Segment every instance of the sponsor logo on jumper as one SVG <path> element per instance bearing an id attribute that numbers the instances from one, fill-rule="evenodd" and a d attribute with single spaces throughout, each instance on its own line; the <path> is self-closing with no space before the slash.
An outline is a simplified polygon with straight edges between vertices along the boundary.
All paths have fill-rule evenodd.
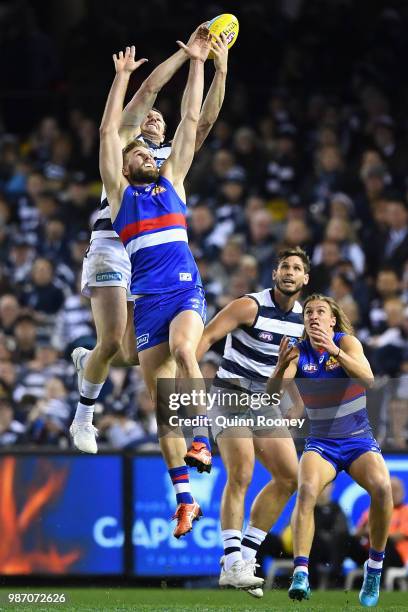
<path id="1" fill-rule="evenodd" d="M 139 349 L 139 348 L 149 342 L 149 333 L 145 333 L 137 337 L 137 349 Z"/>
<path id="2" fill-rule="evenodd" d="M 179 280 L 182 281 L 190 281 L 192 280 L 192 276 L 191 273 L 185 273 L 181 272 L 180 274 L 179 272 Z"/>
<path id="3" fill-rule="evenodd" d="M 157 186 L 154 187 L 152 191 L 152 195 L 159 195 L 161 193 L 165 192 L 167 189 L 165 187 L 157 185 Z"/>
<path id="4" fill-rule="evenodd" d="M 258 335 L 259 339 L 262 340 L 269 342 L 272 342 L 273 338 L 273 334 L 269 332 L 265 331 L 261 331 Z"/>
<path id="5" fill-rule="evenodd" d="M 326 370 L 332 370 L 337 368 L 341 366 L 340 365 L 338 361 L 332 356 L 331 356 L 329 360 L 326 362 L 325 367 Z"/>
<path id="6" fill-rule="evenodd" d="M 109 281 L 122 280 L 122 273 L 118 272 L 103 272 L 105 273 L 100 273 L 96 274 L 96 282 L 105 282 Z"/>

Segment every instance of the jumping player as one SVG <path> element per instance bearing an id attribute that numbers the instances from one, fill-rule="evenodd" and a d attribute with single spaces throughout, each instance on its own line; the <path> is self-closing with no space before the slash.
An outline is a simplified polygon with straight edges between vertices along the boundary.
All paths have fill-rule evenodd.
<path id="1" fill-rule="evenodd" d="M 221 526 L 225 552 L 219 582 L 220 586 L 230 585 L 239 588 L 253 587 L 248 592 L 256 597 L 262 597 L 262 580 L 254 575 L 256 553 L 267 534 L 280 515 L 289 498 L 296 489 L 298 463 L 295 447 L 291 436 L 282 436 L 271 437 L 267 427 L 259 425 L 250 430 L 242 427 L 221 427 L 216 421 L 220 413 L 230 417 L 233 415 L 218 407 L 211 411 L 213 437 L 217 442 L 227 473 L 227 482 L 224 489 L 221 507 Z M 298 300 L 304 286 L 308 283 L 310 264 L 307 254 L 299 247 L 282 251 L 279 256 L 277 269 L 273 271 L 274 288 L 251 294 L 235 300 L 225 307 L 206 327 L 197 352 L 199 361 L 212 344 L 227 336 L 225 351 L 211 390 L 224 389 L 228 392 L 234 389 L 237 382 L 248 394 L 265 391 L 266 383 L 278 360 L 279 342 L 284 335 L 299 339 L 303 332 L 302 308 Z M 242 536 L 245 496 L 252 477 L 256 457 L 273 476 L 273 480 L 262 489 L 252 505 L 249 525 Z"/>
<path id="2" fill-rule="evenodd" d="M 119 133 L 123 103 L 130 75 L 140 63 L 135 61 L 135 47 L 127 48 L 124 54 L 114 55 L 116 74 L 106 105 L 100 129 L 100 171 L 110 205 L 113 225 L 124 244 L 130 258 L 132 270 L 131 292 L 138 297 L 135 310 L 135 325 L 140 362 L 145 382 L 153 399 L 157 403 L 157 382 L 159 378 L 174 379 L 177 367 L 183 379 L 202 379 L 195 354 L 204 326 L 206 305 L 200 276 L 187 242 L 185 193 L 183 183 L 193 159 L 204 84 L 204 64 L 210 50 L 216 43 L 211 41 L 208 29 L 200 26 L 190 45 L 177 42 L 190 57 L 190 66 L 181 120 L 173 141 L 171 154 L 159 171 L 151 152 L 144 143 L 137 141 L 131 143 L 122 151 Z M 193 521 L 200 516 L 201 510 L 191 496 L 186 463 L 196 465 L 199 470 L 209 471 L 212 465 L 206 425 L 193 430 L 194 438 L 192 447 L 188 452 L 181 432 L 177 435 L 159 420 L 159 433 L 161 449 L 176 491 L 178 506 L 174 517 L 178 521 L 173 535 L 179 537 L 191 530 Z"/>
<path id="3" fill-rule="evenodd" d="M 78 373 L 78 385 L 81 396 L 71 429 L 75 446 L 84 452 L 97 453 L 96 431 L 92 424 L 95 403 L 106 379 L 110 366 L 130 366 L 139 364 L 136 346 L 133 321 L 134 299 L 127 290 L 130 286 L 131 268 L 129 258 L 124 247 L 112 225 L 108 200 L 104 189 L 92 232 L 90 247 L 83 263 L 82 293 L 90 298 L 97 334 L 97 344 L 92 352 L 80 346 L 71 354 Z M 165 141 L 165 124 L 162 114 L 152 107 L 158 93 L 188 58 L 184 49 L 181 49 L 157 67 L 143 83 L 123 112 L 120 133 L 123 148 L 135 137 L 148 145 L 159 168 L 171 152 L 171 143 Z M 215 69 L 214 77 L 201 110 L 196 136 L 195 151 L 199 150 L 217 118 L 224 99 L 228 57 L 227 40 L 222 33 L 220 38 L 216 37 L 213 53 Z"/>
<path id="4" fill-rule="evenodd" d="M 351 325 L 343 311 L 333 299 L 319 294 L 307 297 L 303 308 L 305 329 L 304 340 L 295 347 L 291 347 L 287 338 L 282 339 L 277 366 L 268 384 L 269 393 L 273 393 L 281 388 L 282 380 L 296 379 L 304 401 L 311 428 L 300 463 L 298 479 L 298 493 L 292 520 L 294 559 L 294 573 L 289 592 L 290 599 L 309 599 L 308 560 L 314 533 L 314 508 L 318 497 L 327 484 L 335 479 L 340 470 L 346 470 L 354 480 L 369 493 L 371 500 L 369 519 L 370 543 L 369 559 L 364 566 L 364 579 L 359 597 L 361 605 L 374 606 L 378 602 L 381 571 L 393 505 L 389 474 L 379 447 L 373 436 L 367 415 L 365 389 L 373 380 L 373 374 L 360 342 L 354 335 Z"/>

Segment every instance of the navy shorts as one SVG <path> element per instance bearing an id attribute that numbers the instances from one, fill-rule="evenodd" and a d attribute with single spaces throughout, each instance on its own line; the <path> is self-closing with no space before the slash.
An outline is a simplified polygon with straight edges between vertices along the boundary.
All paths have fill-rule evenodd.
<path id="1" fill-rule="evenodd" d="M 303 452 L 313 451 L 319 454 L 326 460 L 333 465 L 337 473 L 343 470 L 347 472 L 352 463 L 360 456 L 369 451 L 381 454 L 381 450 L 377 442 L 373 437 L 363 438 L 321 438 L 309 437 L 306 441 L 305 447 Z"/>
<path id="2" fill-rule="evenodd" d="M 169 328 L 172 321 L 180 312 L 187 310 L 192 310 L 198 312 L 205 326 L 206 316 L 206 303 L 204 290 L 200 287 L 193 287 L 188 289 L 178 290 L 172 293 L 145 295 L 135 301 L 134 320 L 138 352 L 142 351 L 169 340 Z"/>

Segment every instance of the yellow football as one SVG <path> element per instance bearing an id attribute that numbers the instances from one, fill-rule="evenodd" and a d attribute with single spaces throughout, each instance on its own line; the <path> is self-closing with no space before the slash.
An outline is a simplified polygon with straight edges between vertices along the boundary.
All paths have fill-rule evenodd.
<path id="1" fill-rule="evenodd" d="M 221 14 L 208 22 L 207 26 L 209 29 L 210 33 L 219 36 L 222 32 L 226 36 L 228 48 L 231 48 L 235 42 L 237 38 L 239 30 L 239 26 L 238 19 L 234 15 L 230 14 Z M 210 51 L 209 55 L 209 59 L 214 59 L 214 54 Z"/>

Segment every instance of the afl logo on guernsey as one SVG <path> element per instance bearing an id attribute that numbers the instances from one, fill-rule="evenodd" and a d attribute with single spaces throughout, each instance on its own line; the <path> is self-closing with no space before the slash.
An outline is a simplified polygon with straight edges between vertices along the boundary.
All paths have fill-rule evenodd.
<path id="1" fill-rule="evenodd" d="M 302 370 L 307 373 L 313 373 L 318 371 L 318 366 L 315 364 L 311 363 L 307 363 L 302 366 Z"/>
<path id="2" fill-rule="evenodd" d="M 259 339 L 268 342 L 272 342 L 273 338 L 273 334 L 267 331 L 260 331 L 258 335 Z"/>

